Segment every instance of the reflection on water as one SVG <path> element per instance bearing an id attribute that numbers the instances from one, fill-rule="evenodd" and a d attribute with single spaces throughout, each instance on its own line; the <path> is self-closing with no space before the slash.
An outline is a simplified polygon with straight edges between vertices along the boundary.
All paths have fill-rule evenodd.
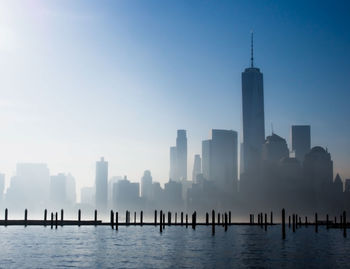
<path id="1" fill-rule="evenodd" d="M 156 227 L 119 227 L 119 231 L 113 230 L 109 227 L 60 227 L 56 230 L 48 228 L 32 226 L 28 227 L 0 227 L 1 244 L 0 249 L 0 268 L 75 268 L 211 268 L 241 268 L 260 267 L 279 268 L 283 267 L 298 268 L 333 268 L 349 266 L 348 252 L 350 248 L 350 239 L 343 238 L 341 230 L 328 230 L 321 228 L 317 235 L 311 227 L 298 229 L 294 235 L 288 228 L 286 241 L 281 240 L 281 231 L 279 226 L 269 227 L 267 232 L 258 227 L 240 226 L 229 227 L 226 233 L 221 227 L 217 230 L 215 236 L 211 236 L 211 227 L 198 227 L 195 231 L 189 228 L 181 227 L 166 227 L 162 235 Z"/>

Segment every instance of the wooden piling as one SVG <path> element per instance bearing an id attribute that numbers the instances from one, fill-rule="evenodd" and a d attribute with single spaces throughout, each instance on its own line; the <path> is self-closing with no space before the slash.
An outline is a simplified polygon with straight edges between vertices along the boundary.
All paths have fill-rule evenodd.
<path id="1" fill-rule="evenodd" d="M 55 215 L 55 227 L 57 230 L 58 222 L 58 212 L 56 212 Z"/>
<path id="2" fill-rule="evenodd" d="M 263 228 L 264 221 L 263 218 L 263 213 L 262 212 L 260 213 L 261 217 L 260 215 L 261 223 L 261 228 Z"/>
<path id="3" fill-rule="evenodd" d="M 78 226 L 80 226 L 81 218 L 81 209 L 79 209 L 78 212 Z"/>
<path id="4" fill-rule="evenodd" d="M 188 214 L 186 214 L 186 228 L 188 228 Z"/>
<path id="5" fill-rule="evenodd" d="M 267 231 L 267 214 L 265 212 L 265 231 Z"/>
<path id="6" fill-rule="evenodd" d="M 171 224 L 171 213 L 172 212 L 168 211 L 168 226 L 172 225 Z"/>
<path id="7" fill-rule="evenodd" d="M 95 210 L 94 213 L 94 217 L 95 227 L 97 224 L 97 210 Z"/>
<path id="8" fill-rule="evenodd" d="M 283 207 L 282 212 L 282 239 L 285 239 L 286 238 L 285 225 L 285 210 Z"/>
<path id="9" fill-rule="evenodd" d="M 335 215 L 334 220 L 334 224 L 337 224 L 337 217 Z"/>
<path id="10" fill-rule="evenodd" d="M 183 212 L 181 212 L 181 227 L 183 224 Z"/>
<path id="11" fill-rule="evenodd" d="M 8 216 L 8 210 L 6 207 L 5 212 L 5 226 L 7 226 Z"/>
<path id="12" fill-rule="evenodd" d="M 44 226 L 48 225 L 47 224 L 47 209 L 45 209 L 44 212 Z"/>
<path id="13" fill-rule="evenodd" d="M 315 232 L 318 233 L 318 215 L 319 214 L 315 213 Z"/>
<path id="14" fill-rule="evenodd" d="M 163 226 L 163 230 L 165 227 L 165 213 L 163 213 L 163 220 L 162 222 Z"/>
<path id="15" fill-rule="evenodd" d="M 298 227 L 298 216 L 296 213 L 295 218 L 295 229 L 299 228 Z"/>
<path id="16" fill-rule="evenodd" d="M 160 212 L 160 233 L 162 233 L 162 226 L 163 228 L 162 221 L 163 217 L 162 216 L 163 212 L 162 214 L 162 209 Z"/>
<path id="17" fill-rule="evenodd" d="M 61 209 L 61 226 L 63 226 L 64 218 L 64 211 L 65 210 Z"/>
<path id="18" fill-rule="evenodd" d="M 221 216 L 222 219 L 221 220 L 222 225 L 224 228 L 224 213 L 222 213 Z"/>
<path id="19" fill-rule="evenodd" d="M 294 233 L 295 231 L 295 214 L 293 214 L 292 217 L 292 225 L 293 229 L 292 229 Z"/>
<path id="20" fill-rule="evenodd" d="M 220 213 L 218 213 L 218 219 L 217 223 L 220 224 Z"/>
<path id="21" fill-rule="evenodd" d="M 28 211 L 29 210 L 25 209 L 24 218 L 24 223 L 26 227 L 27 225 L 27 219 Z"/>
<path id="22" fill-rule="evenodd" d="M 341 229 L 343 226 L 343 222 L 342 215 L 340 215 L 340 225 Z"/>
<path id="23" fill-rule="evenodd" d="M 51 223 L 51 230 L 53 227 L 53 222 L 54 216 L 52 211 L 51 214 L 51 220 L 50 225 Z"/>
<path id="24" fill-rule="evenodd" d="M 157 224 L 157 210 L 155 210 L 154 213 L 154 223 L 156 227 Z"/>
<path id="25" fill-rule="evenodd" d="M 326 228 L 328 231 L 329 227 L 329 216 L 327 213 L 326 218 Z"/>
<path id="26" fill-rule="evenodd" d="M 288 222 L 289 220 L 288 225 L 289 229 L 291 226 L 291 216 L 289 214 L 289 216 Z"/>
<path id="27" fill-rule="evenodd" d="M 231 223 L 231 211 L 229 211 L 229 223 L 231 226 L 232 221 Z"/>
<path id="28" fill-rule="evenodd" d="M 207 211 L 206 216 L 206 225 L 210 224 L 209 223 L 209 215 Z"/>
<path id="29" fill-rule="evenodd" d="M 175 224 L 177 224 L 177 212 L 175 212 Z"/>
<path id="30" fill-rule="evenodd" d="M 226 211 L 225 214 L 225 227 L 224 225 L 225 229 L 224 228 L 225 232 L 227 231 L 228 223 L 228 217 Z"/>
<path id="31" fill-rule="evenodd" d="M 118 216 L 118 212 L 116 212 L 115 220 L 116 224 L 115 227 L 116 225 L 116 230 L 118 230 L 119 219 Z"/>
<path id="32" fill-rule="evenodd" d="M 143 225 L 143 211 L 141 211 L 140 214 L 140 221 L 142 227 Z"/>
<path id="33" fill-rule="evenodd" d="M 346 239 L 347 235 L 347 233 L 346 228 L 347 228 L 346 225 L 347 227 L 346 218 L 346 211 L 343 211 L 343 235 Z"/>
<path id="34" fill-rule="evenodd" d="M 134 215 L 134 224 L 136 224 L 137 219 L 136 212 L 135 210 Z"/>
<path id="35" fill-rule="evenodd" d="M 215 212 L 216 211 L 212 210 L 212 235 L 215 235 Z"/>
<path id="36" fill-rule="evenodd" d="M 114 213 L 112 209 L 110 212 L 110 224 L 112 229 L 114 229 Z"/>
<path id="37" fill-rule="evenodd" d="M 273 225 L 273 213 L 271 210 L 270 215 L 270 224 Z"/>

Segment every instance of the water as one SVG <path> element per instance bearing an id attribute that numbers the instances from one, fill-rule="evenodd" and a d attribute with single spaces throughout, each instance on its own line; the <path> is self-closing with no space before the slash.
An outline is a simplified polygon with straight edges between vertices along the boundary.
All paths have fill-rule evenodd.
<path id="1" fill-rule="evenodd" d="M 66 226 L 51 230 L 50 227 L 32 226 L 25 227 L 19 226 L 0 227 L 0 268 L 7 268 L 252 268 L 339 268 L 350 267 L 350 239 L 343 238 L 341 231 L 319 227 L 319 234 L 315 233 L 313 227 L 301 228 L 294 234 L 287 228 L 287 238 L 284 242 L 281 238 L 281 226 L 268 227 L 267 233 L 259 227 L 239 226 L 229 227 L 226 234 L 222 227 L 217 227 L 215 236 L 211 236 L 211 227 L 200 226 L 195 229 L 181 227 L 166 227 L 161 235 L 158 228 L 152 226 L 142 227 L 120 227 L 118 232 L 107 226 L 92 227 L 94 226 L 76 227 Z"/>

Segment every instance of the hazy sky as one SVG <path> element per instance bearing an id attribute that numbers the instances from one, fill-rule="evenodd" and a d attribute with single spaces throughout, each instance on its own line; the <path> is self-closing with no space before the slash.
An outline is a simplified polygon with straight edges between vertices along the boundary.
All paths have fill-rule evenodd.
<path id="1" fill-rule="evenodd" d="M 169 147 L 175 144 L 176 129 L 188 130 L 189 164 L 189 176 L 192 170 L 193 154 L 201 152 L 201 141 L 207 138 L 211 128 L 221 128 L 241 131 L 241 72 L 249 65 L 250 51 L 250 30 L 255 32 L 255 62 L 264 74 L 266 134 L 270 134 L 272 122 L 275 132 L 289 140 L 290 124 L 312 124 L 312 144 L 328 147 L 334 161 L 334 171 L 350 179 L 350 79 L 350 5 L 348 1 L 193 1 L 82 1 L 27 1 L 1 0 L 0 8 L 0 171 L 6 174 L 7 185 L 17 162 L 46 162 L 52 174 L 70 171 L 75 177 L 79 188 L 84 185 L 93 185 L 95 173 L 95 161 L 103 156 L 109 161 L 110 175 L 127 175 L 133 181 L 138 181 L 145 169 L 150 169 L 155 180 L 162 182 L 168 181 L 169 163 Z"/>

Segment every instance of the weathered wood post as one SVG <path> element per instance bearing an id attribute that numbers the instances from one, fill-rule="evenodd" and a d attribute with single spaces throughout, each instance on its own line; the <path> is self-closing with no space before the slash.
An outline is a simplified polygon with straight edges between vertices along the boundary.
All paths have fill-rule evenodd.
<path id="1" fill-rule="evenodd" d="M 285 210 L 283 207 L 282 212 L 282 239 L 285 239 L 286 238 L 285 225 Z"/>
<path id="2" fill-rule="evenodd" d="M 181 212 L 181 227 L 183 224 L 183 212 Z"/>
<path id="3" fill-rule="evenodd" d="M 328 231 L 329 227 L 329 216 L 327 213 L 326 218 L 326 228 Z"/>
<path id="4" fill-rule="evenodd" d="M 225 227 L 224 225 L 225 229 L 224 228 L 225 232 L 227 231 L 228 223 L 228 217 L 226 211 L 225 214 Z"/>
<path id="5" fill-rule="evenodd" d="M 258 225 L 260 225 L 260 214 L 258 214 Z"/>
<path id="6" fill-rule="evenodd" d="M 188 228 L 188 214 L 186 212 L 186 228 Z"/>
<path id="7" fill-rule="evenodd" d="M 231 223 L 231 211 L 229 211 L 229 223 L 231 226 L 232 221 Z"/>
<path id="8" fill-rule="evenodd" d="M 162 221 L 163 225 L 163 230 L 165 227 L 165 213 L 163 213 L 163 223 Z"/>
<path id="9" fill-rule="evenodd" d="M 220 224 L 220 213 L 218 213 L 218 219 L 217 223 Z"/>
<path id="10" fill-rule="evenodd" d="M 160 233 L 162 233 L 162 226 L 163 228 L 162 222 L 163 216 L 162 218 L 163 214 L 161 209 L 160 211 Z"/>
<path id="11" fill-rule="evenodd" d="M 157 210 L 155 210 L 154 213 L 154 223 L 156 227 L 157 224 Z"/>
<path id="12" fill-rule="evenodd" d="M 54 215 L 52 211 L 51 214 L 51 224 L 50 222 L 51 226 L 51 230 L 53 227 L 53 223 Z"/>
<path id="13" fill-rule="evenodd" d="M 267 214 L 265 212 L 265 231 L 267 231 Z"/>
<path id="14" fill-rule="evenodd" d="M 175 224 L 177 224 L 177 212 L 175 212 Z"/>
<path id="15" fill-rule="evenodd" d="M 58 212 L 56 212 L 55 215 L 55 227 L 57 230 L 58 222 Z"/>
<path id="16" fill-rule="evenodd" d="M 116 212 L 116 217 L 115 215 L 116 221 L 116 230 L 118 230 L 119 219 L 118 216 L 118 212 Z"/>
<path id="17" fill-rule="evenodd" d="M 194 215 L 194 230 L 196 228 L 197 220 L 197 215 L 195 210 Z"/>
<path id="18" fill-rule="evenodd" d="M 168 226 L 172 225 L 171 224 L 171 213 L 172 212 L 168 211 Z"/>
<path id="19" fill-rule="evenodd" d="M 140 221 L 142 227 L 143 225 L 143 211 L 141 211 L 140 216 Z"/>
<path id="20" fill-rule="evenodd" d="M 337 224 L 337 217 L 335 215 L 334 219 L 334 223 Z"/>
<path id="21" fill-rule="evenodd" d="M 299 215 L 295 214 L 295 229 L 299 228 L 298 227 L 298 216 Z"/>
<path id="22" fill-rule="evenodd" d="M 224 226 L 224 213 L 222 213 L 221 216 L 221 221 L 223 228 Z"/>
<path id="23" fill-rule="evenodd" d="M 44 226 L 48 225 L 47 224 L 47 209 L 45 209 L 44 212 Z"/>
<path id="24" fill-rule="evenodd" d="M 308 220 L 306 215 L 305 218 L 305 226 L 308 227 Z"/>
<path id="25" fill-rule="evenodd" d="M 81 209 L 79 209 L 78 212 L 78 226 L 82 225 L 81 224 Z"/>
<path id="26" fill-rule="evenodd" d="M 292 229 L 294 233 L 295 231 L 295 214 L 293 214 L 292 217 L 292 225 L 293 229 Z"/>
<path id="27" fill-rule="evenodd" d="M 347 228 L 346 225 L 347 227 L 346 218 L 346 211 L 343 211 L 343 235 L 346 239 L 347 235 L 347 233 L 346 228 Z"/>
<path id="28" fill-rule="evenodd" d="M 64 211 L 65 210 L 61 209 L 61 226 L 63 226 L 64 218 Z"/>
<path id="29" fill-rule="evenodd" d="M 260 215 L 261 224 L 261 228 L 263 228 L 264 221 L 263 218 L 263 213 L 262 212 L 260 213 L 261 217 Z"/>
<path id="30" fill-rule="evenodd" d="M 25 210 L 24 217 L 24 222 L 26 227 L 27 225 L 27 216 L 28 212 L 26 208 Z"/>
<path id="31" fill-rule="evenodd" d="M 270 215 L 270 224 L 273 225 L 273 213 L 271 210 Z"/>
<path id="32" fill-rule="evenodd" d="M 94 215 L 94 221 L 96 227 L 97 224 L 97 211 L 95 208 Z"/>
<path id="33" fill-rule="evenodd" d="M 134 213 L 134 224 L 136 224 L 137 217 L 136 214 L 136 210 Z"/>
<path id="34" fill-rule="evenodd" d="M 5 226 L 7 226 L 8 216 L 8 210 L 6 207 L 5 212 Z"/>
<path id="35" fill-rule="evenodd" d="M 300 228 L 302 224 L 301 217 L 299 217 L 299 226 Z"/>
<path id="36" fill-rule="evenodd" d="M 112 209 L 110 212 L 110 224 L 112 229 L 114 229 L 114 213 Z"/>
<path id="37" fill-rule="evenodd" d="M 343 222 L 342 215 L 340 215 L 340 225 L 341 229 L 343 226 Z"/>
<path id="38" fill-rule="evenodd" d="M 212 210 L 212 235 L 215 235 L 215 212 L 216 211 Z"/>
<path id="39" fill-rule="evenodd" d="M 289 219 L 288 226 L 290 229 L 291 225 L 291 216 L 289 214 Z"/>
<path id="40" fill-rule="evenodd" d="M 318 233 L 318 216 L 316 212 L 315 215 L 315 232 Z"/>
<path id="41" fill-rule="evenodd" d="M 209 225 L 209 215 L 207 211 L 206 214 L 206 225 Z"/>

